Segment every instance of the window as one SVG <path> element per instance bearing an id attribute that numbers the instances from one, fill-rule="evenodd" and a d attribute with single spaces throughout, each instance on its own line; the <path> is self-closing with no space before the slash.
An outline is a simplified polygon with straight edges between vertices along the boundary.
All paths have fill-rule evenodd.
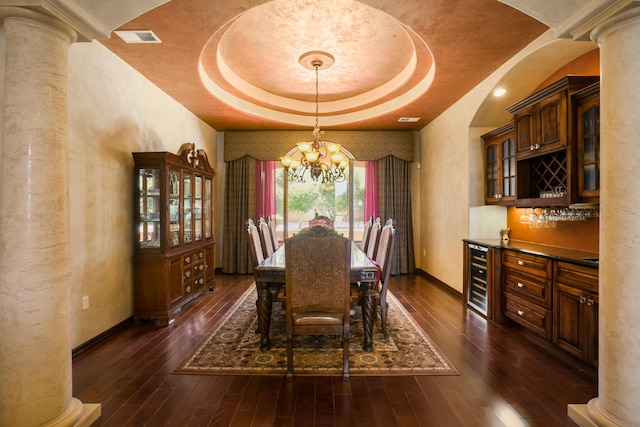
<path id="1" fill-rule="evenodd" d="M 334 221 L 334 226 L 338 232 L 357 241 L 361 240 L 362 236 L 364 220 L 364 201 L 365 163 L 351 160 L 348 170 L 348 178 L 344 183 L 322 184 L 309 179 L 304 183 L 285 182 L 284 168 L 280 166 L 276 169 L 275 185 L 277 234 L 279 240 L 291 236 L 301 229 L 308 226 L 311 219 L 317 214 L 326 216 Z M 350 187 L 354 188 L 350 196 Z"/>

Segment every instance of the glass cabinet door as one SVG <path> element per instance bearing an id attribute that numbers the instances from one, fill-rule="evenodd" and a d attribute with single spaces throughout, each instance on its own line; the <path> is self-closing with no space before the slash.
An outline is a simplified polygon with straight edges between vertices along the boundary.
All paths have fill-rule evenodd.
<path id="1" fill-rule="evenodd" d="M 180 215 L 179 211 L 180 207 L 180 171 L 170 169 L 169 174 L 169 246 L 176 246 L 180 244 Z"/>
<path id="2" fill-rule="evenodd" d="M 579 182 L 580 183 L 579 192 L 580 196 L 590 196 L 599 195 L 600 158 L 599 111 L 599 105 L 595 105 L 582 111 L 579 120 L 583 123 L 578 132 L 580 135 L 578 142 L 579 146 L 580 177 Z"/>
<path id="3" fill-rule="evenodd" d="M 139 244 L 141 248 L 160 248 L 160 180 L 161 178 L 160 169 L 148 169 L 144 168 L 139 170 Z"/>
<path id="4" fill-rule="evenodd" d="M 207 239 L 212 237 L 212 218 L 211 220 L 212 212 L 212 179 L 205 179 L 204 196 L 204 208 L 203 212 L 204 228 L 204 235 Z"/>
<path id="5" fill-rule="evenodd" d="M 516 177 L 515 139 L 512 137 L 506 139 L 502 141 L 501 151 L 502 167 L 501 171 L 502 179 L 502 184 L 501 193 L 502 197 L 515 197 L 516 193 L 515 183 Z"/>
<path id="6" fill-rule="evenodd" d="M 193 211 L 194 233 L 194 239 L 197 241 L 201 241 L 203 238 L 203 220 L 202 216 L 203 190 L 202 185 L 203 183 L 201 175 L 195 175 L 195 180 L 194 199 L 193 197 L 194 204 Z"/>
<path id="7" fill-rule="evenodd" d="M 192 176 L 185 173 L 183 177 L 183 185 L 184 189 L 183 202 L 183 241 L 185 244 L 193 242 L 192 233 Z"/>
<path id="8" fill-rule="evenodd" d="M 485 172 L 486 190 L 485 199 L 499 199 L 499 182 L 498 169 L 499 165 L 498 154 L 498 146 L 495 144 L 491 144 L 486 147 L 486 168 Z"/>

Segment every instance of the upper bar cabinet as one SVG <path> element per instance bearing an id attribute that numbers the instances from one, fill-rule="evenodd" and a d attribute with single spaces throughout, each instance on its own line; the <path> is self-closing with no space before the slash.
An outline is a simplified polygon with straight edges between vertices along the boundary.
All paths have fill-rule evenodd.
<path id="1" fill-rule="evenodd" d="M 134 269 L 134 322 L 144 319 L 152 319 L 163 325 L 171 323 L 183 306 L 201 294 L 207 286 L 211 291 L 215 284 L 214 276 L 213 193 L 213 181 L 215 172 L 209 163 L 205 152 L 190 142 L 181 146 L 177 154 L 166 152 L 145 152 L 133 153 L 135 165 L 134 182 L 134 231 L 133 235 L 134 245 L 133 265 Z"/>
<path id="2" fill-rule="evenodd" d="M 516 195 L 516 177 L 515 138 L 513 122 L 511 122 L 493 131 L 483 135 L 485 162 L 486 167 L 485 172 L 485 203 L 490 204 L 513 205 Z"/>
<path id="3" fill-rule="evenodd" d="M 521 207 L 550 206 L 567 206 L 579 199 L 577 188 L 575 171 L 577 124 L 574 94 L 600 80 L 598 76 L 567 76 L 538 91 L 507 109 L 513 114 L 516 152 L 516 190 L 515 205 Z"/>

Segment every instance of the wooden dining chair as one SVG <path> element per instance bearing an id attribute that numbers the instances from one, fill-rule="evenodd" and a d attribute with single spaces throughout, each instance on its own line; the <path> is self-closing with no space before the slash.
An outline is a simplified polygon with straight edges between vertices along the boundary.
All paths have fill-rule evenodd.
<path id="1" fill-rule="evenodd" d="M 273 242 L 270 229 L 267 223 L 262 216 L 259 219 L 259 223 L 258 227 L 259 227 L 261 243 L 263 250 L 265 258 L 271 256 L 275 250 L 273 246 Z"/>
<path id="2" fill-rule="evenodd" d="M 350 262 L 351 255 L 350 240 L 339 235 L 333 230 L 325 226 L 311 226 L 285 241 L 286 272 L 286 284 L 287 365 L 287 379 L 293 378 L 293 357 L 294 337 L 298 335 L 338 335 L 342 337 L 343 355 L 343 379 L 348 380 L 348 369 L 350 322 Z"/>
<path id="3" fill-rule="evenodd" d="M 250 255 L 252 266 L 254 269 L 254 278 L 257 279 L 255 268 L 267 258 L 263 251 L 260 233 L 252 219 L 248 219 L 248 224 L 247 229 L 249 236 Z M 271 294 L 272 301 L 273 303 L 278 302 L 282 303 L 284 309 L 285 300 L 283 295 L 281 298 L 279 295 L 282 285 L 278 283 L 269 283 L 268 287 Z M 261 290 L 257 289 L 258 293 Z M 257 280 L 256 281 L 256 287 L 257 285 Z"/>
<path id="4" fill-rule="evenodd" d="M 368 238 L 366 253 L 370 259 L 374 259 L 376 252 L 378 241 L 378 239 L 381 227 L 380 219 L 378 216 L 373 222 L 371 226 L 369 240 Z"/>
<path id="5" fill-rule="evenodd" d="M 262 246 L 260 235 L 258 230 L 253 220 L 250 217 L 247 222 L 247 229 L 249 236 L 249 245 L 251 261 L 252 267 L 254 268 L 262 262 L 265 258 Z"/>
<path id="6" fill-rule="evenodd" d="M 272 243 L 274 251 L 278 249 L 280 245 L 278 239 L 276 231 L 276 226 L 275 222 L 271 220 L 271 217 L 268 217 L 267 221 L 270 232 L 270 234 L 272 238 Z"/>
<path id="7" fill-rule="evenodd" d="M 388 338 L 387 321 L 388 304 L 387 301 L 387 292 L 393 254 L 395 235 L 396 231 L 391 222 L 387 224 L 381 229 L 375 261 L 379 265 L 380 271 L 380 279 L 377 284 L 378 294 L 376 298 L 377 304 L 380 308 L 381 329 L 386 340 Z"/>
<path id="8" fill-rule="evenodd" d="M 359 246 L 362 251 L 366 253 L 366 251 L 370 234 L 371 227 L 373 222 L 373 217 L 371 217 L 364 223 L 363 236 L 361 242 Z"/>
<path id="9" fill-rule="evenodd" d="M 313 219 L 309 221 L 309 226 L 320 225 L 328 226 L 329 227 L 334 228 L 334 220 L 324 215 L 318 215 L 316 212 L 315 215 Z"/>

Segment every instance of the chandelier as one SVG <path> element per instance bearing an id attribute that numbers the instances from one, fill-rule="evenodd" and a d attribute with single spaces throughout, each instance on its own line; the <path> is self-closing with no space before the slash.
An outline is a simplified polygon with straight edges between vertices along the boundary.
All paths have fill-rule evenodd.
<path id="1" fill-rule="evenodd" d="M 341 145 L 320 139 L 324 133 L 320 129 L 318 123 L 318 111 L 319 99 L 318 82 L 319 70 L 328 68 L 333 64 L 334 60 L 333 56 L 324 52 L 311 51 L 304 54 L 299 58 L 300 64 L 306 68 L 315 70 L 316 77 L 315 124 L 313 131 L 313 141 L 297 142 L 297 148 L 300 155 L 299 160 L 287 156 L 279 158 L 287 174 L 290 182 L 306 182 L 305 177 L 308 171 L 312 180 L 317 182 L 326 183 L 343 182 L 346 178 L 345 170 L 349 164 L 349 160 L 341 151 Z"/>

